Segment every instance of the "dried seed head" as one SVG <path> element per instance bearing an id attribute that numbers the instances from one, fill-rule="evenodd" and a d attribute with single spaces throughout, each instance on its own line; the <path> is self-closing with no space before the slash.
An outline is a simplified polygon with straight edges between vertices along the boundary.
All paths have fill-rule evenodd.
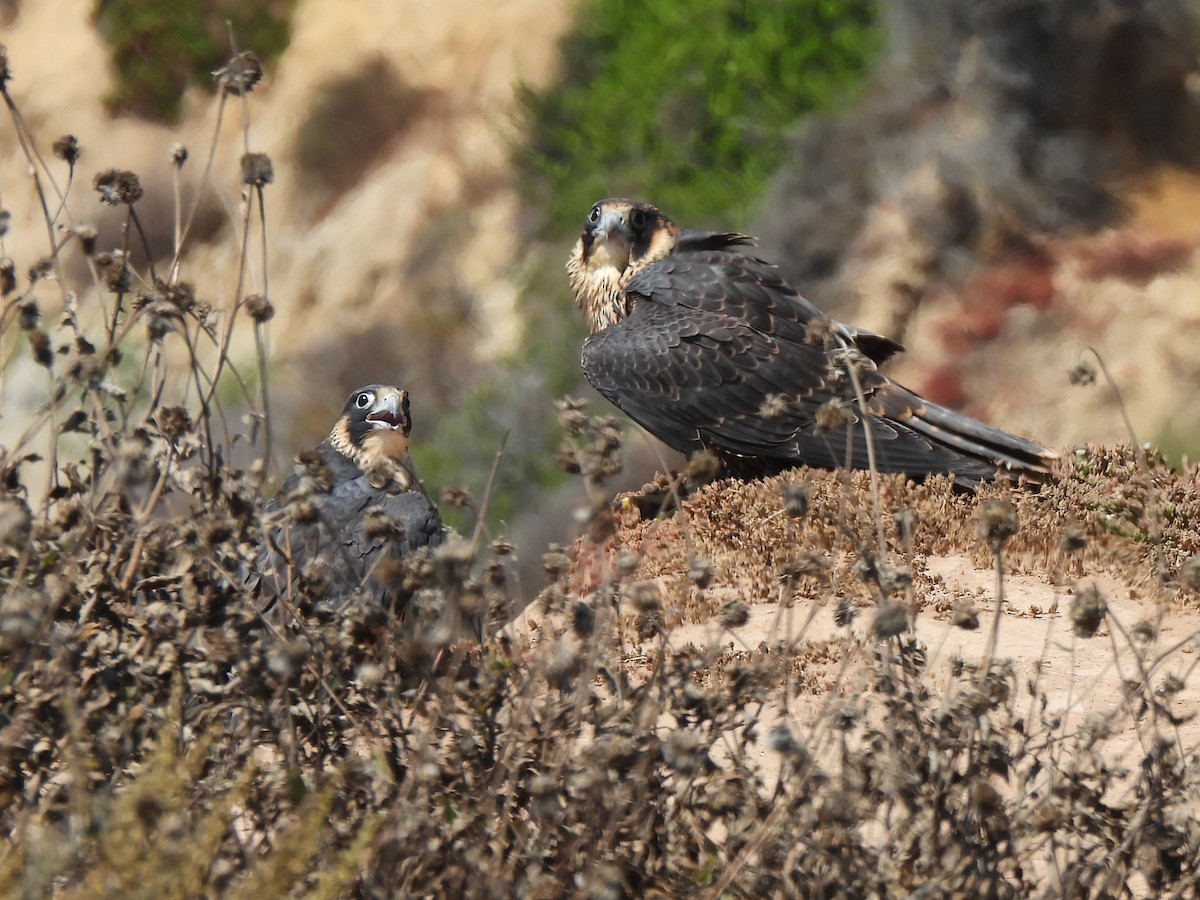
<path id="1" fill-rule="evenodd" d="M 837 344 L 837 325 L 832 319 L 823 316 L 813 319 L 805 325 L 805 342 L 823 349 L 830 349 Z"/>
<path id="2" fill-rule="evenodd" d="M 1136 641 L 1143 644 L 1149 644 L 1157 638 L 1157 627 L 1151 622 L 1145 619 L 1140 619 L 1131 628 L 1131 634 Z"/>
<path id="3" fill-rule="evenodd" d="M 629 592 L 630 601 L 635 609 L 644 613 L 661 609 L 661 590 L 655 582 L 644 581 L 633 585 Z"/>
<path id="4" fill-rule="evenodd" d="M 744 601 L 737 599 L 732 599 L 723 604 L 717 613 L 717 621 L 723 627 L 730 630 L 743 626 L 748 622 L 750 615 L 749 607 Z"/>
<path id="5" fill-rule="evenodd" d="M 702 450 L 691 455 L 688 460 L 686 472 L 686 481 L 692 485 L 701 485 L 706 484 L 718 477 L 721 471 L 721 461 L 713 452 Z"/>
<path id="6" fill-rule="evenodd" d="M 828 353 L 828 364 L 830 368 L 840 372 L 851 373 L 860 377 L 866 372 L 874 367 L 872 362 L 859 350 L 855 347 L 841 347 Z"/>
<path id="7" fill-rule="evenodd" d="M 806 576 L 824 580 L 829 568 L 829 562 L 821 551 L 813 550 L 806 550 L 787 561 L 780 567 L 780 575 L 784 578 L 795 578 Z"/>
<path id="8" fill-rule="evenodd" d="M 9 64 L 7 49 L 5 45 L 0 44 L 0 89 L 11 79 L 11 70 Z"/>
<path id="9" fill-rule="evenodd" d="M 911 570 L 901 567 L 879 567 L 878 572 L 878 582 L 882 591 L 889 594 L 906 590 L 912 584 L 913 578 Z"/>
<path id="10" fill-rule="evenodd" d="M 0 295 L 6 296 L 12 292 L 16 286 L 15 269 L 15 263 L 10 257 L 4 257 L 0 259 Z"/>
<path id="11" fill-rule="evenodd" d="M 851 423 L 853 419 L 847 402 L 837 397 L 824 403 L 818 408 L 815 419 L 816 431 L 819 433 L 841 429 Z"/>
<path id="12" fill-rule="evenodd" d="M 93 182 L 94 188 L 99 194 L 102 202 L 109 205 L 130 205 L 141 199 L 144 193 L 137 175 L 130 171 L 110 168 L 102 171 L 96 175 Z"/>
<path id="13" fill-rule="evenodd" d="M 543 568 L 551 578 L 556 580 L 566 573 L 570 566 L 570 559 L 558 545 L 551 544 L 546 552 L 542 557 Z"/>
<path id="14" fill-rule="evenodd" d="M 788 483 L 783 488 L 783 496 L 785 512 L 792 518 L 805 518 L 809 512 L 811 491 L 807 483 Z"/>
<path id="15" fill-rule="evenodd" d="M 690 562 L 688 567 L 687 576 L 689 580 L 702 590 L 708 587 L 714 576 L 714 570 L 712 565 L 708 562 L 695 556 Z"/>
<path id="16" fill-rule="evenodd" d="M 1071 384 L 1078 386 L 1090 386 L 1094 384 L 1096 380 L 1096 369 L 1088 363 L 1080 362 L 1071 368 L 1068 372 L 1068 376 Z"/>
<path id="17" fill-rule="evenodd" d="M 690 774 L 698 770 L 702 764 L 707 751 L 702 739 L 694 730 L 686 728 L 678 728 L 662 743 L 661 750 L 664 762 L 672 768 L 685 774 Z"/>
<path id="18" fill-rule="evenodd" d="M 179 317 L 179 312 L 176 307 L 162 300 L 156 300 L 147 305 L 145 311 L 147 332 L 151 341 L 161 341 L 165 335 L 176 329 L 176 321 Z"/>
<path id="19" fill-rule="evenodd" d="M 362 527 L 364 536 L 370 540 L 379 540 L 399 542 L 403 540 L 405 535 L 405 530 L 402 524 L 391 517 L 380 507 L 371 507 L 364 515 Z"/>
<path id="20" fill-rule="evenodd" d="M 559 411 L 558 420 L 568 437 L 579 437 L 585 432 L 587 424 L 587 418 L 584 411 L 584 401 L 568 397 L 555 401 Z"/>
<path id="21" fill-rule="evenodd" d="M 287 505 L 287 511 L 292 520 L 299 524 L 313 524 L 319 519 L 319 510 L 317 505 L 310 497 L 300 496 L 292 499 Z"/>
<path id="22" fill-rule="evenodd" d="M 872 624 L 872 630 L 877 639 L 886 639 L 900 634 L 907 630 L 908 624 L 908 614 L 904 605 L 885 600 L 879 606 Z"/>
<path id="23" fill-rule="evenodd" d="M 25 294 L 16 301 L 19 325 L 23 330 L 31 331 L 39 326 L 41 317 L 36 298 L 33 294 Z"/>
<path id="24" fill-rule="evenodd" d="M 787 723 L 780 721 L 769 731 L 767 738 L 767 747 L 773 751 L 786 756 L 792 756 L 802 754 L 803 750 Z"/>
<path id="25" fill-rule="evenodd" d="M 90 256 L 95 252 L 95 246 L 98 236 L 97 230 L 94 225 L 86 224 L 78 225 L 74 230 L 74 234 L 79 241 L 82 249 L 85 255 Z"/>
<path id="26" fill-rule="evenodd" d="M 22 498 L 10 495 L 0 497 L 0 545 L 19 552 L 28 546 L 32 524 L 32 516 L 29 507 Z"/>
<path id="27" fill-rule="evenodd" d="M 52 274 L 54 270 L 54 260 L 50 257 L 43 257 L 34 262 L 30 267 L 28 275 L 31 284 L 38 281 L 49 278 Z"/>
<path id="28" fill-rule="evenodd" d="M 636 570 L 640 562 L 641 558 L 640 554 L 629 550 L 623 550 L 617 555 L 615 566 L 618 577 L 625 578 L 633 574 Z"/>
<path id="29" fill-rule="evenodd" d="M 1064 553 L 1069 554 L 1081 551 L 1086 547 L 1087 543 L 1086 534 L 1083 528 L 1077 524 L 1072 524 L 1065 529 L 1060 539 L 1060 548 Z"/>
<path id="30" fill-rule="evenodd" d="M 658 585 L 651 581 L 640 581 L 631 588 L 629 594 L 629 600 L 637 612 L 653 612 L 662 608 L 662 592 Z"/>
<path id="31" fill-rule="evenodd" d="M 552 657 L 546 666 L 545 673 L 548 682 L 553 686 L 562 690 L 569 688 L 582 669 L 583 661 L 583 656 L 579 642 L 573 638 L 568 638 L 559 642 Z"/>
<path id="32" fill-rule="evenodd" d="M 188 151 L 185 145 L 181 143 L 175 143 L 172 147 L 170 153 L 170 158 L 173 166 L 177 169 L 181 169 L 188 159 Z"/>
<path id="33" fill-rule="evenodd" d="M 99 253 L 95 261 L 107 288 L 114 293 L 128 293 L 131 283 L 131 273 L 125 255 L 119 251 Z"/>
<path id="34" fill-rule="evenodd" d="M 964 630 L 972 631 L 978 629 L 979 625 L 978 611 L 974 604 L 967 602 L 956 605 L 953 611 L 952 618 L 953 625 Z"/>
<path id="35" fill-rule="evenodd" d="M 1200 554 L 1191 557 L 1185 561 L 1180 570 L 1179 575 L 1179 579 L 1183 585 L 1196 592 L 1200 592 Z"/>
<path id="36" fill-rule="evenodd" d="M 787 415 L 790 408 L 790 404 L 786 395 L 779 393 L 771 393 L 766 396 L 760 406 L 757 414 L 766 421 L 772 421 L 780 419 Z"/>
<path id="37" fill-rule="evenodd" d="M 53 361 L 53 351 L 50 337 L 45 331 L 37 330 L 30 333 L 29 337 L 34 359 L 37 364 L 49 369 Z"/>
<path id="38" fill-rule="evenodd" d="M 67 162 L 69 166 L 73 167 L 81 156 L 81 149 L 77 137 L 72 134 L 67 134 L 56 139 L 52 146 L 53 156 Z"/>
<path id="39" fill-rule="evenodd" d="M 263 65 L 254 52 L 244 51 L 232 57 L 226 64 L 213 73 L 214 79 L 223 92 L 235 96 L 239 96 L 250 93 L 263 77 Z"/>
<path id="40" fill-rule="evenodd" d="M 254 294 L 245 298 L 244 304 L 247 312 L 256 323 L 261 324 L 270 320 L 274 315 L 275 311 L 272 303 L 264 296 L 260 294 Z"/>
<path id="41" fill-rule="evenodd" d="M 644 641 L 651 640 L 664 632 L 665 622 L 661 609 L 653 609 L 639 613 L 635 620 L 634 626 L 638 639 Z"/>
<path id="42" fill-rule="evenodd" d="M 267 662 L 269 670 L 276 675 L 285 677 L 296 671 L 303 663 L 310 653 L 311 648 L 307 640 L 297 639 L 276 644 L 268 651 Z"/>
<path id="43" fill-rule="evenodd" d="M 269 156 L 264 153 L 251 152 L 243 155 L 241 159 L 241 171 L 243 184 L 261 188 L 273 181 L 273 165 Z"/>
<path id="44" fill-rule="evenodd" d="M 572 606 L 572 617 L 571 626 L 574 633 L 580 638 L 585 638 L 593 634 L 595 627 L 595 613 L 592 607 L 583 601 L 576 601 Z"/>
<path id="45" fill-rule="evenodd" d="M 161 409 L 157 416 L 157 423 L 160 431 L 172 444 L 192 430 L 192 422 L 188 411 L 179 405 Z"/>
<path id="46" fill-rule="evenodd" d="M 465 489 L 457 485 L 449 484 L 442 487 L 439 499 L 442 506 L 457 508 L 473 508 L 474 504 L 469 494 Z"/>
<path id="47" fill-rule="evenodd" d="M 582 473 L 582 466 L 578 452 L 575 447 L 565 443 L 558 451 L 555 456 L 555 464 L 558 469 L 568 474 L 577 475 Z"/>
<path id="48" fill-rule="evenodd" d="M 877 585 L 880 581 L 880 572 L 878 564 L 870 550 L 864 547 L 859 547 L 859 554 L 852 567 L 854 574 L 867 585 Z"/>
<path id="49" fill-rule="evenodd" d="M 1070 607 L 1070 617 L 1074 631 L 1080 637 L 1093 637 L 1103 622 L 1108 607 L 1095 583 L 1078 586 Z"/>
<path id="50" fill-rule="evenodd" d="M 858 607 L 854 599 L 848 596 L 840 596 L 835 607 L 834 614 L 835 624 L 839 627 L 849 627 L 857 616 L 858 612 Z"/>
<path id="51" fill-rule="evenodd" d="M 1173 673 L 1169 673 L 1164 678 L 1162 682 L 1155 689 L 1155 693 L 1163 696 L 1172 697 L 1178 694 L 1184 689 L 1185 685 L 1184 681 L 1177 675 Z"/>
<path id="52" fill-rule="evenodd" d="M 976 515 L 979 533 L 989 544 L 995 553 L 1018 531 L 1019 523 L 1015 506 L 1008 499 L 994 498 L 984 502 L 977 510 Z"/>

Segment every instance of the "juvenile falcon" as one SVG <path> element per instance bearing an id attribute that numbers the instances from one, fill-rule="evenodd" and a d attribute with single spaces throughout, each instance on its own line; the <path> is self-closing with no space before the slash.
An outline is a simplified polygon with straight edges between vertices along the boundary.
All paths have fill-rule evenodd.
<path id="1" fill-rule="evenodd" d="M 408 451 L 412 423 L 407 390 L 376 384 L 360 388 L 350 395 L 328 437 L 312 451 L 301 455 L 297 466 L 284 482 L 276 499 L 263 510 L 273 524 L 256 564 L 256 579 L 261 599 L 294 598 L 314 589 L 322 595 L 317 601 L 338 608 L 356 594 L 400 612 L 408 598 L 395 586 L 395 572 L 385 574 L 382 570 L 424 546 L 439 544 L 443 528 L 438 511 L 416 478 Z"/>
<path id="2" fill-rule="evenodd" d="M 591 331 L 582 348 L 582 368 L 591 385 L 644 428 L 678 451 L 712 450 L 734 474 L 761 474 L 795 466 L 868 468 L 869 456 L 853 370 L 862 391 L 877 470 L 917 477 L 946 472 L 967 485 L 1007 470 L 1041 480 L 1056 453 L 927 401 L 881 374 L 876 368 L 903 347 L 888 338 L 830 320 L 781 278 L 774 267 L 744 251 L 754 239 L 737 233 L 682 231 L 655 206 L 626 199 L 605 199 L 593 206 L 567 264 L 570 284 Z"/>

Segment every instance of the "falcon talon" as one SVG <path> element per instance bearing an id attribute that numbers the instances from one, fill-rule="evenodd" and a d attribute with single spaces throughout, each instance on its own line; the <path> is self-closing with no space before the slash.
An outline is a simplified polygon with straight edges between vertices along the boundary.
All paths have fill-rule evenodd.
<path id="1" fill-rule="evenodd" d="M 964 487 L 1010 472 L 1037 483 L 1049 476 L 1058 453 L 926 400 L 883 375 L 878 368 L 903 347 L 889 338 L 830 319 L 786 282 L 773 265 L 746 252 L 754 239 L 737 233 L 684 231 L 651 204 L 616 198 L 595 203 L 566 265 L 569 283 L 591 331 L 582 348 L 581 367 L 592 385 L 638 424 L 676 450 L 689 454 L 707 449 L 717 456 L 725 473 L 745 477 L 774 473 L 803 464 L 821 468 L 868 468 L 873 455 L 878 471 L 917 478 L 946 473 Z"/>

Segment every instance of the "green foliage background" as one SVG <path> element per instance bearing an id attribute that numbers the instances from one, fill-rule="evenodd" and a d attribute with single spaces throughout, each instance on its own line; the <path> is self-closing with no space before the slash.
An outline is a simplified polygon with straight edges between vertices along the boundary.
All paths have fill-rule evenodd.
<path id="1" fill-rule="evenodd" d="M 211 74 L 231 56 L 230 29 L 240 49 L 251 49 L 264 61 L 274 60 L 289 44 L 291 15 L 297 0 L 99 0 L 94 15 L 110 49 L 110 59 L 116 73 L 116 86 L 107 100 L 110 110 L 169 121 L 177 119 L 184 91 L 191 82 L 212 86 Z"/>
<path id="2" fill-rule="evenodd" d="M 855 89 L 883 43 L 870 0 L 794 0 L 790 2 L 749 3 L 738 0 L 672 0 L 651 4 L 628 0 L 585 0 L 574 30 L 562 41 L 562 78 L 547 91 L 524 93 L 528 115 L 526 141 L 518 154 L 529 196 L 545 206 L 550 229 L 576 222 L 597 198 L 630 194 L 657 204 L 680 222 L 738 224 L 786 154 L 785 138 L 805 114 L 834 107 Z"/>

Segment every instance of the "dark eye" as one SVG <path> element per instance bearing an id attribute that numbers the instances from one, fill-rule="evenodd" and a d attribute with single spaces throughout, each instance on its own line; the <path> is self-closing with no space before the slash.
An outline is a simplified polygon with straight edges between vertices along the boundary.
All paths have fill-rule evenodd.
<path id="1" fill-rule="evenodd" d="M 636 208 L 630 215 L 630 221 L 633 228 L 639 230 L 647 226 L 648 218 L 645 212 Z"/>
<path id="2" fill-rule="evenodd" d="M 591 224 L 595 224 L 599 222 L 601 215 L 600 205 L 592 206 L 588 216 L 588 220 Z"/>
<path id="3" fill-rule="evenodd" d="M 370 406 L 375 396 L 370 392 L 364 391 L 357 395 L 355 403 L 357 408 L 364 409 Z"/>

